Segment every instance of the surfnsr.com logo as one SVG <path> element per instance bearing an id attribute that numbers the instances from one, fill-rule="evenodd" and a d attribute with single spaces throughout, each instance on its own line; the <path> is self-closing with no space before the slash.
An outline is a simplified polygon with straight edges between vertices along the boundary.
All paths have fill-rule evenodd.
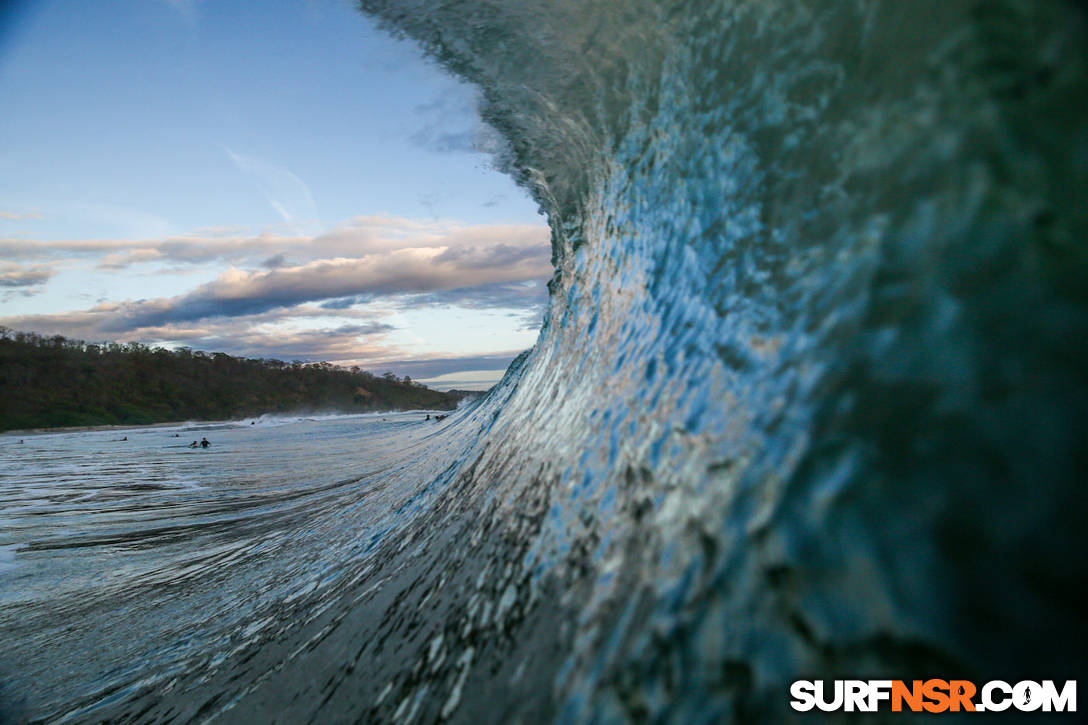
<path id="1" fill-rule="evenodd" d="M 880 710 L 937 713 L 966 711 L 975 712 L 1002 712 L 1011 709 L 1026 712 L 1076 712 L 1076 681 L 1070 679 L 1059 687 L 1053 680 L 1033 681 L 1027 680 L 1014 683 L 997 680 L 989 681 L 978 687 L 972 681 L 930 679 L 913 681 L 893 680 L 836 680 L 828 686 L 824 681 L 799 680 L 792 683 L 790 690 L 792 709 L 802 712 L 818 709 L 822 711 L 873 712 Z"/>

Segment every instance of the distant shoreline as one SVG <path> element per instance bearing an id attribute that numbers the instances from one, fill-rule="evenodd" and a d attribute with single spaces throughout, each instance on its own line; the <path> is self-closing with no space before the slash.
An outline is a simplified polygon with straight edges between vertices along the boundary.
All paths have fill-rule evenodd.
<path id="1" fill-rule="evenodd" d="M 329 363 L 288 363 L 280 360 L 231 357 L 225 354 L 151 348 L 137 343 L 100 345 L 24 332 L 14 332 L 0 329 L 0 429 L 41 432 L 53 430 L 117 430 L 129 421 L 139 426 L 180 421 L 250 418 L 275 411 L 324 410 L 365 413 L 386 410 L 455 409 L 463 395 L 436 391 L 389 371 L 379 376 L 357 368 L 345 369 Z"/>
<path id="2" fill-rule="evenodd" d="M 118 430 L 153 429 L 177 426 L 196 421 L 177 421 L 173 422 L 162 422 L 150 424 L 118 424 L 87 426 L 75 426 L 40 428 L 19 429 L 0 431 L 0 435 L 9 436 L 42 434 L 47 433 L 88 432 Z"/>
<path id="3" fill-rule="evenodd" d="M 295 417 L 304 420 L 309 418 L 318 419 L 331 416 L 340 417 L 384 416 L 411 413 L 430 414 L 453 413 L 449 409 L 431 408 L 418 409 L 332 413 L 299 412 L 295 413 L 267 413 L 260 415 L 214 420 L 193 420 L 189 419 L 170 422 L 160 422 L 148 424 L 108 424 L 88 426 L 71 426 L 44 428 L 13 429 L 0 431 L 0 437 L 7 436 L 15 437 L 54 433 L 93 432 L 168 428 L 187 425 L 200 426 L 210 426 L 230 424 L 242 425 L 246 420 L 258 420 L 265 415 Z"/>

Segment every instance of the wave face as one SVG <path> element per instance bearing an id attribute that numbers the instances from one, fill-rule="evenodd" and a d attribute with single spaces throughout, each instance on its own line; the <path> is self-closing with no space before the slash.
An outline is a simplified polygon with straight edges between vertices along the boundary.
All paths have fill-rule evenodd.
<path id="1" fill-rule="evenodd" d="M 557 268 L 546 327 L 472 472 L 464 504 L 501 530 L 498 591 L 512 586 L 521 617 L 514 639 L 553 625 L 562 643 L 550 694 L 563 719 L 776 720 L 785 715 L 788 683 L 801 675 L 908 677 L 920 672 L 968 672 L 981 677 L 1027 672 L 1083 673 L 1086 640 L 1076 588 L 1085 578 L 1086 270 L 1088 123 L 1083 9 L 1071 3 L 932 1 L 493 2 L 364 0 L 364 6 L 484 90 L 485 116 L 509 141 L 507 164 L 550 216 Z M 535 599 L 545 576 L 558 583 L 555 594 Z M 494 562 L 492 534 L 474 556 Z M 542 608 L 559 624 L 538 624 Z"/>
<path id="2" fill-rule="evenodd" d="M 365 515 L 390 521 L 367 551 L 345 544 L 336 582 L 260 613 L 267 633 L 188 660 L 168 684 L 138 672 L 122 696 L 86 695 L 71 715 L 136 719 L 254 718 L 391 721 L 779 721 L 788 716 L 788 683 L 799 677 L 1075 678 L 1086 675 L 1081 588 L 1088 576 L 1084 550 L 1088 318 L 1086 314 L 1088 130 L 1082 6 L 1055 1 L 609 0 L 363 0 L 361 6 L 483 90 L 485 118 L 509 143 L 501 162 L 534 196 L 550 218 L 556 267 L 550 309 L 538 343 L 488 398 L 403 453 L 393 495 Z M 301 522 L 274 566 L 297 582 L 308 581 L 307 558 L 293 553 Z M 339 537 L 376 530 L 352 510 L 338 515 Z M 226 580 L 223 597 L 245 597 Z"/>

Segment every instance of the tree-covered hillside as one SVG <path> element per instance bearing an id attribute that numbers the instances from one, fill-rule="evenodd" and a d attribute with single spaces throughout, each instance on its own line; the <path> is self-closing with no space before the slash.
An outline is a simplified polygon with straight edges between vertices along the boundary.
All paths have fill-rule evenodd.
<path id="1" fill-rule="evenodd" d="M 57 336 L 47 337 L 0 328 L 0 430 L 111 424 L 145 424 L 170 421 L 232 419 L 276 412 L 358 412 L 401 409 L 452 409 L 459 398 L 389 374 L 379 377 L 355 368 L 348 370 L 325 363 L 303 364 L 264 359 L 236 358 L 225 354 L 153 348 L 133 343 L 90 344 Z"/>

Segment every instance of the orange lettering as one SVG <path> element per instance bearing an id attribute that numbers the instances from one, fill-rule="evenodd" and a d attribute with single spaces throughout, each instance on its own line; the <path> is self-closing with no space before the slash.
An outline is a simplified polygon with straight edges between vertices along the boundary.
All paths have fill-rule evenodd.
<path id="1" fill-rule="evenodd" d="M 892 692 L 891 699 L 893 712 L 901 712 L 903 708 L 903 702 L 905 701 L 912 712 L 920 712 L 922 709 L 922 681 L 914 680 L 912 684 L 912 688 L 908 689 L 904 681 L 900 680 L 894 680 L 892 686 Z"/>
<path id="2" fill-rule="evenodd" d="M 926 681 L 923 685 L 923 694 L 932 702 L 926 702 L 922 705 L 927 712 L 938 713 L 946 711 L 949 707 L 949 696 L 943 691 L 947 691 L 949 687 L 948 681 L 937 679 L 932 679 Z"/>
<path id="3" fill-rule="evenodd" d="M 971 699 L 976 694 L 976 687 L 972 682 L 963 680 L 954 680 L 950 682 L 950 709 L 955 712 L 960 711 L 961 704 L 964 711 L 975 712 L 975 707 Z"/>

